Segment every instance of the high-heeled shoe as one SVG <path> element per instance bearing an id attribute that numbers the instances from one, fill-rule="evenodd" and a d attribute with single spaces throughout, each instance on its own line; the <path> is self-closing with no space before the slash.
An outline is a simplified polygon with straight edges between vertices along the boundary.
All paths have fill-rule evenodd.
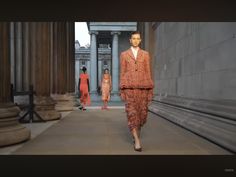
<path id="1" fill-rule="evenodd" d="M 133 142 L 134 150 L 139 152 L 143 151 L 142 150 L 141 146 L 140 148 L 136 148 L 135 145 L 135 139 L 133 137 Z"/>
<path id="2" fill-rule="evenodd" d="M 143 151 L 142 150 L 141 146 L 140 148 L 136 148 L 134 144 L 134 150 L 139 152 Z"/>

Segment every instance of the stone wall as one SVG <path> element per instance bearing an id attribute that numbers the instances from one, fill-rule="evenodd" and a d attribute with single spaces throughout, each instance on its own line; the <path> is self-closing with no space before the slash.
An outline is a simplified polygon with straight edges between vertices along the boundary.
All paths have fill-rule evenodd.
<path id="1" fill-rule="evenodd" d="M 144 22 L 139 25 L 142 33 L 145 39 L 142 47 L 150 52 L 152 60 L 152 74 L 155 85 L 155 96 L 152 103 L 149 108 L 150 111 L 176 124 L 201 136 L 231 151 L 236 152 L 236 91 L 236 23 L 230 22 L 178 22 L 148 23 Z"/>
<path id="2" fill-rule="evenodd" d="M 236 23 L 230 22 L 215 22 L 217 23 L 209 22 L 202 23 L 198 22 L 186 22 L 188 23 L 177 22 L 173 23 L 169 22 L 170 23 L 161 23 L 154 32 L 155 34 L 156 48 L 154 51 L 154 56 L 156 56 L 155 63 L 153 70 L 154 71 L 156 87 L 155 88 L 155 93 L 169 95 L 174 95 L 194 98 L 211 99 L 231 99 L 236 100 L 236 39 Z"/>

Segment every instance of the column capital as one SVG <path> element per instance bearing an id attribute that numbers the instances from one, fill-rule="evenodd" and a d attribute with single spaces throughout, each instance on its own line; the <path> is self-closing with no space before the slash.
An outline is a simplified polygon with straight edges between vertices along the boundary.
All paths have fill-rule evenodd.
<path id="1" fill-rule="evenodd" d="M 89 31 L 90 36 L 92 34 L 98 35 L 98 31 Z"/>
<path id="2" fill-rule="evenodd" d="M 120 35 L 122 33 L 118 31 L 111 31 L 111 35 L 116 35 L 114 34 Z"/>

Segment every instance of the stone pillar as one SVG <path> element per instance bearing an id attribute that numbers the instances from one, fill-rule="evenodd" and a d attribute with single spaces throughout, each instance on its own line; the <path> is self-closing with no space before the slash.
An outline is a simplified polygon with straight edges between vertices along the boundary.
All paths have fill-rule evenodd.
<path id="1" fill-rule="evenodd" d="M 10 53 L 11 63 L 11 82 L 16 90 L 17 91 L 28 91 L 30 82 L 29 79 L 30 76 L 29 71 L 30 67 L 29 51 L 30 53 L 29 46 L 29 32 L 28 23 L 26 22 L 11 22 L 10 29 L 10 41 L 11 49 Z M 14 102 L 18 104 L 21 107 L 25 107 L 29 102 L 28 96 L 26 95 L 17 95 L 19 96 L 14 96 Z M 20 113 L 24 114 L 24 111 Z"/>
<path id="2" fill-rule="evenodd" d="M 22 72 L 23 67 L 22 48 L 23 47 L 22 42 L 22 22 L 16 22 L 14 27 L 15 37 L 14 41 L 15 47 L 15 75 L 16 81 L 14 85 L 17 92 L 18 91 L 22 91 L 23 89 L 22 81 L 23 79 L 22 75 L 23 71 Z"/>
<path id="3" fill-rule="evenodd" d="M 90 50 L 91 48 L 90 57 L 90 64 L 91 68 L 90 73 L 91 71 L 90 78 L 90 88 L 91 100 L 94 101 L 98 100 L 97 93 L 97 46 L 96 35 L 99 33 L 96 31 L 90 31 L 91 39 L 91 45 L 89 46 L 91 46 Z"/>
<path id="4" fill-rule="evenodd" d="M 80 63 L 79 59 L 76 59 L 75 68 L 76 66 L 75 79 L 75 92 L 78 93 L 78 84 L 80 72 Z"/>
<path id="5" fill-rule="evenodd" d="M 98 85 L 101 86 L 101 82 L 103 73 L 102 60 L 99 60 L 98 63 L 98 72 L 99 70 L 98 75 L 98 83 L 99 81 Z"/>
<path id="6" fill-rule="evenodd" d="M 23 71 L 24 69 L 23 76 L 23 88 L 24 90 L 28 90 L 29 89 L 30 81 L 30 58 L 29 54 L 30 54 L 29 32 L 30 34 L 29 29 L 29 23 L 27 22 L 23 22 L 22 24 L 23 26 L 22 25 L 23 34 L 22 32 L 23 36 L 23 51 L 22 49 L 23 55 Z"/>
<path id="7" fill-rule="evenodd" d="M 20 109 L 16 106 L 10 101 L 10 46 L 10 24 L 5 22 L 1 22 L 0 25 L 0 80 L 0 146 L 4 146 L 18 143 L 29 139 L 30 137 L 30 131 L 26 128 L 24 127 L 18 122 Z"/>
<path id="8" fill-rule="evenodd" d="M 91 81 L 91 61 L 90 63 L 91 59 L 91 57 L 89 61 L 88 59 L 86 62 L 87 70 L 88 75 L 89 73 L 90 79 L 90 83 Z M 80 67 L 81 67 L 81 66 L 80 65 Z"/>
<path id="9" fill-rule="evenodd" d="M 15 84 L 15 34 L 14 30 L 15 32 L 14 28 L 15 24 L 14 22 L 10 22 L 10 55 L 11 71 L 10 73 L 11 77 L 11 83 L 14 84 Z"/>
<path id="10" fill-rule="evenodd" d="M 79 102 L 76 101 L 75 88 L 76 88 L 75 75 L 75 44 L 75 23 L 73 22 L 67 22 L 67 32 L 66 30 L 67 42 L 66 46 L 67 48 L 67 67 L 68 65 L 67 73 L 68 71 L 67 78 L 68 78 L 67 81 L 67 95 L 66 93 L 67 99 L 68 101 L 67 106 L 72 109 L 74 109 L 76 108 L 74 107 L 79 105 Z"/>
<path id="11" fill-rule="evenodd" d="M 112 93 L 111 100 L 114 101 L 120 101 L 120 98 L 118 94 L 119 88 L 119 62 L 118 45 L 118 36 L 120 33 L 121 32 L 114 31 L 110 33 L 113 35 L 112 46 Z"/>
<path id="12" fill-rule="evenodd" d="M 53 120 L 61 118 L 61 114 L 55 110 L 55 102 L 50 96 L 50 59 L 51 53 L 50 55 L 51 49 L 50 45 L 51 40 L 50 36 L 51 34 L 50 27 L 50 23 L 48 22 L 31 22 L 30 24 L 31 38 L 31 51 L 32 67 L 31 74 L 32 76 L 31 81 L 34 87 L 35 92 L 36 90 L 35 105 L 36 105 L 35 109 L 41 117 L 45 120 Z"/>
<path id="13" fill-rule="evenodd" d="M 69 84 L 68 93 L 74 93 L 75 91 L 75 45 L 74 47 L 75 39 L 75 26 L 74 22 L 67 22 L 67 54 L 69 61 L 68 59 L 69 65 L 69 72 L 68 76 Z"/>
<path id="14" fill-rule="evenodd" d="M 53 47 L 52 66 L 53 70 L 52 75 L 52 80 L 53 84 L 52 95 L 53 99 L 57 102 L 56 106 L 56 110 L 61 111 L 69 111 L 73 110 L 73 106 L 75 105 L 75 98 L 74 91 L 75 84 L 74 69 L 75 65 L 74 52 L 74 23 L 70 22 L 54 22 L 52 27 L 53 29 Z"/>
<path id="15" fill-rule="evenodd" d="M 51 37 L 52 52 L 51 61 L 52 69 L 51 76 L 52 74 L 52 79 L 51 81 L 53 86 L 51 94 L 51 96 L 56 102 L 55 108 L 58 112 L 64 110 L 64 102 L 66 102 L 65 97 L 67 86 L 67 66 L 66 45 L 66 23 L 64 22 L 53 22 L 51 25 L 51 32 L 52 30 Z"/>
<path id="16" fill-rule="evenodd" d="M 66 53 L 66 47 L 67 43 L 66 38 L 66 23 L 64 22 L 54 22 L 53 25 L 53 50 L 52 66 L 53 68 L 53 80 L 52 80 L 54 88 L 53 87 L 52 93 L 55 94 L 59 94 L 61 95 L 66 93 L 68 81 L 67 74 L 68 76 L 67 70 L 68 70 L 67 66 L 68 64 L 67 60 L 68 60 Z"/>

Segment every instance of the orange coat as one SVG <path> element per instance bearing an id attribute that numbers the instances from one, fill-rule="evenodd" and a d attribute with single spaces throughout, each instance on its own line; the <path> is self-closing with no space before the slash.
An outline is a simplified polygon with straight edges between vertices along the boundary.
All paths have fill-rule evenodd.
<path id="1" fill-rule="evenodd" d="M 135 59 L 131 49 L 129 49 L 121 53 L 120 58 L 120 83 L 119 88 L 120 86 L 121 96 L 122 100 L 126 100 L 125 97 L 124 92 L 122 92 L 122 90 L 127 89 L 148 89 L 150 92 L 148 100 L 150 101 L 152 98 L 154 85 L 151 77 L 150 64 L 150 56 L 148 52 L 141 49 L 138 50 L 137 58 Z"/>

